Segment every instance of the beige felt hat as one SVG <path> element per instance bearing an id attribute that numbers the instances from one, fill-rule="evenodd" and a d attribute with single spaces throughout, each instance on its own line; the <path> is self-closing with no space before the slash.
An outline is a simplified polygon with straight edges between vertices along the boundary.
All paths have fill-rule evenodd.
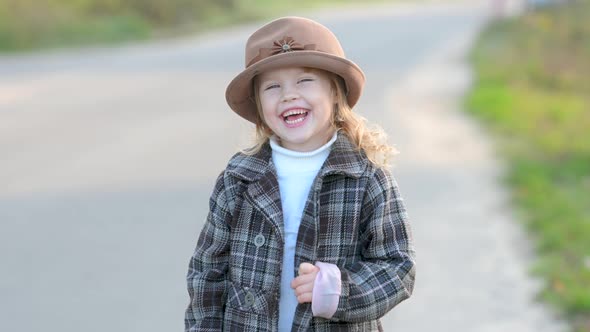
<path id="1" fill-rule="evenodd" d="M 364 73 L 355 63 L 347 59 L 337 38 L 328 28 L 312 20 L 299 17 L 283 17 L 275 20 L 265 25 L 253 33 L 247 41 L 245 51 L 245 69 L 232 80 L 226 90 L 226 99 L 230 107 L 239 115 L 251 122 L 256 123 L 256 105 L 252 90 L 252 79 L 261 72 L 282 67 L 307 67 L 325 70 L 336 74 L 343 78 L 346 84 L 347 94 L 347 100 L 350 107 L 354 106 L 360 97 L 365 81 Z"/>

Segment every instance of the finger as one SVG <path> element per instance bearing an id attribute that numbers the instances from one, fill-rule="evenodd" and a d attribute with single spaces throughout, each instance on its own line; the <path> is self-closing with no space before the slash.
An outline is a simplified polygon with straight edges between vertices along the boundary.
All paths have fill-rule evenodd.
<path id="1" fill-rule="evenodd" d="M 307 293 L 311 293 L 313 290 L 313 286 L 315 286 L 311 283 L 307 283 L 299 286 L 294 289 L 296 296 L 303 295 L 301 294 Z"/>
<path id="2" fill-rule="evenodd" d="M 310 283 L 314 284 L 313 283 L 315 280 L 315 274 L 304 274 L 306 275 L 301 275 L 295 278 L 291 283 L 291 287 L 294 289 L 304 284 Z"/>
<path id="3" fill-rule="evenodd" d="M 297 296 L 297 299 L 298 303 L 307 303 L 312 302 L 312 293 L 308 292 L 309 293 L 300 294 L 302 295 Z"/>
<path id="4" fill-rule="evenodd" d="M 306 263 L 301 263 L 299 267 L 298 274 L 300 275 L 307 274 L 315 272 L 318 268 L 313 265 L 314 264 Z"/>

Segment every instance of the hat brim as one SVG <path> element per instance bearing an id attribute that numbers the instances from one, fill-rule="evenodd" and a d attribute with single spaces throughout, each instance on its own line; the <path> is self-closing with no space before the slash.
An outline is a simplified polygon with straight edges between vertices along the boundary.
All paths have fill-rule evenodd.
<path id="1" fill-rule="evenodd" d="M 320 69 L 337 74 L 344 79 L 347 90 L 347 100 L 350 107 L 354 107 L 361 95 L 365 80 L 365 77 L 361 69 L 353 62 L 344 58 L 326 53 L 317 51 L 306 51 L 302 50 L 278 54 L 264 59 L 248 67 L 234 78 L 227 87 L 226 92 L 226 99 L 228 104 L 238 115 L 251 122 L 256 123 L 256 117 L 257 107 L 252 92 L 252 79 L 257 75 L 265 71 L 285 67 L 306 67 Z"/>

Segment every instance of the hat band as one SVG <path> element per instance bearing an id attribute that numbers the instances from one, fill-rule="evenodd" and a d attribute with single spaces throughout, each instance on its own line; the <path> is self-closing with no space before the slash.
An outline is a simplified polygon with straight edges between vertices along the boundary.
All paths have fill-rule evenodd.
<path id="1" fill-rule="evenodd" d="M 316 44 L 310 44 L 302 45 L 294 41 L 295 40 L 291 37 L 286 36 L 282 39 L 273 42 L 273 46 L 270 48 L 259 48 L 258 55 L 251 60 L 247 63 L 246 68 L 261 60 L 274 55 L 284 53 L 295 51 L 308 50 L 316 50 Z"/>

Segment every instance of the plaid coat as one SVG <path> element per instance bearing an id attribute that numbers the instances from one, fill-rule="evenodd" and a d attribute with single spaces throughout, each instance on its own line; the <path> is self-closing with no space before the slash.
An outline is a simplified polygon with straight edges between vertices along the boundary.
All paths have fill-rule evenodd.
<path id="1" fill-rule="evenodd" d="M 341 271 L 342 291 L 337 310 L 332 319 L 313 317 L 310 303 L 298 304 L 292 331 L 368 331 L 381 330 L 379 319 L 396 305 L 411 295 L 414 283 L 414 252 L 407 214 L 396 184 L 390 173 L 371 164 L 362 153 L 357 152 L 345 135 L 339 133 L 330 153 L 312 185 L 304 210 L 298 236 L 294 270 L 300 263 L 320 261 L 337 265 Z M 229 162 L 227 167 L 218 178 L 210 200 L 210 211 L 190 263 L 187 278 L 190 303 L 186 311 L 185 331 L 277 331 L 283 237 L 282 210 L 276 171 L 272 163 L 271 150 L 268 143 L 258 154 L 250 156 L 238 153 Z"/>

